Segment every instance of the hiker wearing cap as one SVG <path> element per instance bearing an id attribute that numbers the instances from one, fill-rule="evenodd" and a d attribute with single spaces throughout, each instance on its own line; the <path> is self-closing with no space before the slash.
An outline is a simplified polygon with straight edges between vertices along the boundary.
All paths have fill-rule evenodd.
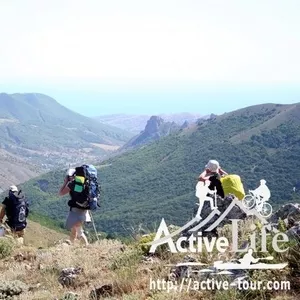
<path id="1" fill-rule="evenodd" d="M 218 161 L 214 160 L 210 160 L 205 167 L 205 169 L 199 176 L 198 180 L 201 181 L 206 182 L 204 181 L 210 180 L 210 177 L 216 175 L 221 175 L 219 176 L 228 175 L 220 166 Z"/>
<path id="2" fill-rule="evenodd" d="M 68 169 L 67 173 L 62 186 L 59 191 L 59 196 L 63 196 L 69 193 L 71 199 L 70 199 L 68 203 L 70 210 L 67 218 L 66 225 L 67 229 L 71 231 L 70 239 L 73 244 L 76 239 L 79 239 L 85 243 L 85 246 L 89 244 L 86 236 L 84 233 L 83 228 L 84 222 L 89 222 L 89 214 L 88 210 L 76 204 L 76 202 L 74 199 L 74 182 L 76 169 Z"/>
<path id="3" fill-rule="evenodd" d="M 28 203 L 25 197 L 22 193 L 22 191 L 19 191 L 17 187 L 14 185 L 9 188 L 9 193 L 8 197 L 6 197 L 2 203 L 2 208 L 0 212 L 0 223 L 3 223 L 4 216 L 6 216 L 6 223 L 10 228 L 12 232 L 16 237 L 20 238 L 20 242 L 24 243 L 23 242 L 24 233 L 27 226 L 27 219 L 29 211 Z"/>
<path id="4" fill-rule="evenodd" d="M 219 162 L 215 160 L 210 160 L 205 167 L 205 170 L 199 175 L 198 180 L 204 182 L 209 181 L 211 182 L 209 188 L 210 190 L 214 190 L 216 187 L 217 193 L 220 197 L 224 198 L 224 193 L 220 179 L 223 175 L 228 175 L 220 166 Z"/>

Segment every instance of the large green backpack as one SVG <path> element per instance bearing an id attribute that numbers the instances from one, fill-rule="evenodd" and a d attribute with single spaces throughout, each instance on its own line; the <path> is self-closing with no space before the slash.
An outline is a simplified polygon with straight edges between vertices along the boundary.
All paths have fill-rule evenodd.
<path id="1" fill-rule="evenodd" d="M 73 184 L 72 195 L 72 200 L 74 200 L 77 205 L 85 209 L 96 210 L 99 205 L 98 201 L 100 194 L 100 187 L 98 184 L 97 173 L 97 169 L 92 165 L 83 165 L 75 169 L 75 175 Z"/>

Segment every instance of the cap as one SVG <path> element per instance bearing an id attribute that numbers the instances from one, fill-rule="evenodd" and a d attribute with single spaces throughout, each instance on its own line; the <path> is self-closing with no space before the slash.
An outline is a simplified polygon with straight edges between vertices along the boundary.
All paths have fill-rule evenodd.
<path id="1" fill-rule="evenodd" d="M 66 175 L 69 176 L 73 176 L 76 171 L 74 168 L 71 168 L 67 170 Z"/>
<path id="2" fill-rule="evenodd" d="M 9 190 L 13 192 L 18 192 L 18 188 L 14 185 L 12 186 L 10 186 Z"/>
<path id="3" fill-rule="evenodd" d="M 220 167 L 219 162 L 215 160 L 210 160 L 206 166 L 205 167 L 205 168 L 210 170 L 212 172 L 217 172 Z"/>

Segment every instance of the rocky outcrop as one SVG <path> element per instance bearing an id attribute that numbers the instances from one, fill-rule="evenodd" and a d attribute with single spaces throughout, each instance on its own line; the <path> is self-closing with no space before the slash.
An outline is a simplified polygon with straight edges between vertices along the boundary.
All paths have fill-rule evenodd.
<path id="1" fill-rule="evenodd" d="M 73 268 L 66 268 L 62 270 L 60 275 L 58 279 L 59 283 L 64 287 L 75 287 L 76 285 L 76 281 L 78 277 L 83 271 L 83 269 L 81 268 L 75 268 L 71 267 Z"/>
<path id="2" fill-rule="evenodd" d="M 159 134 L 160 128 L 164 122 L 165 121 L 161 118 L 157 116 L 152 116 L 148 121 L 144 131 L 144 133 L 150 135 L 154 135 Z"/>
<path id="3" fill-rule="evenodd" d="M 286 232 L 289 237 L 295 239 L 300 240 L 300 204 L 296 203 L 289 203 L 280 207 L 279 210 L 274 213 L 270 220 L 270 222 L 276 226 L 279 226 L 280 219 L 282 221 L 284 225 L 287 230 Z"/>
<path id="4" fill-rule="evenodd" d="M 280 207 L 279 210 L 274 213 L 270 220 L 271 223 L 276 223 L 280 220 L 278 219 L 284 220 L 288 219 L 292 220 L 292 218 L 298 220 L 300 220 L 300 204 L 296 203 L 297 204 L 292 203 L 288 203 Z"/>
<path id="5" fill-rule="evenodd" d="M 214 213 L 211 209 L 209 201 L 205 201 L 201 213 L 201 220 L 199 220 L 198 225 L 194 223 L 193 225 L 183 232 L 184 235 L 191 232 L 196 232 L 200 229 L 203 233 L 203 235 L 213 235 L 213 236 L 217 234 L 217 228 L 221 227 L 230 222 L 230 219 L 239 219 L 241 220 L 246 218 L 247 216 L 246 212 L 243 208 L 241 201 L 237 200 L 229 196 L 224 198 L 218 197 L 216 202 L 217 209 Z M 213 230 L 209 232 L 205 232 L 205 230 L 212 226 L 216 221 L 217 223 L 220 219 L 220 223 Z M 195 217 L 196 217 L 199 206 L 198 202 L 194 209 L 194 213 Z M 204 220 L 207 220 L 203 226 L 199 227 Z M 212 213 L 214 215 L 211 217 Z"/>
<path id="6" fill-rule="evenodd" d="M 187 121 L 185 121 L 181 127 L 181 129 L 185 129 L 189 127 L 189 122 Z"/>
<path id="7" fill-rule="evenodd" d="M 148 121 L 146 126 L 144 130 L 138 135 L 133 138 L 127 144 L 123 146 L 123 149 L 133 148 L 141 146 L 160 139 L 160 138 L 168 135 L 173 132 L 178 131 L 181 127 L 174 122 L 166 122 L 160 117 L 156 116 L 152 116 Z"/>
<path id="8" fill-rule="evenodd" d="M 90 296 L 89 294 L 89 299 L 92 300 L 96 300 L 105 298 L 109 298 L 113 296 L 114 289 L 112 284 L 106 284 L 108 285 L 104 285 L 91 291 Z"/>

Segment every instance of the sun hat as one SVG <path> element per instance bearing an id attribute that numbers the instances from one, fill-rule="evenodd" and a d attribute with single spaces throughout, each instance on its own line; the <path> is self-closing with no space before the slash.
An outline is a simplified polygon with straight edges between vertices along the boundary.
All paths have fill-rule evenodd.
<path id="1" fill-rule="evenodd" d="M 214 160 L 210 160 L 205 167 L 207 169 L 211 171 L 212 172 L 217 172 L 219 170 L 220 166 L 218 161 Z"/>
<path id="2" fill-rule="evenodd" d="M 66 175 L 69 176 L 73 176 L 75 174 L 76 170 L 73 168 L 71 168 L 67 170 Z"/>
<path id="3" fill-rule="evenodd" d="M 18 188 L 14 185 L 13 185 L 11 186 L 10 186 L 9 190 L 12 192 L 18 192 Z"/>

